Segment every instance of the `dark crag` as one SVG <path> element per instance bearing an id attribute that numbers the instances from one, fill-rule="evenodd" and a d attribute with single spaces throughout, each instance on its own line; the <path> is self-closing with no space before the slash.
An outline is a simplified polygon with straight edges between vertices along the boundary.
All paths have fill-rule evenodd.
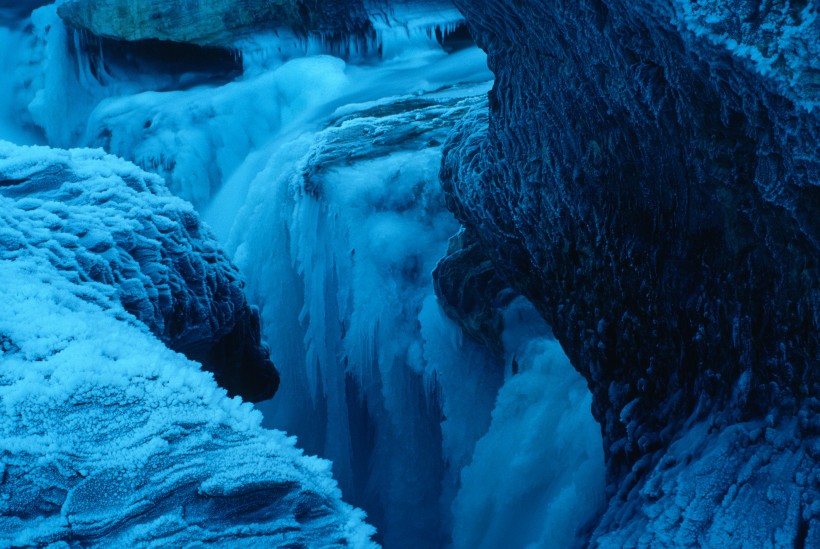
<path id="1" fill-rule="evenodd" d="M 668 492 L 648 494 L 648 478 L 670 487 L 659 460 L 677 458 L 674 442 L 685 437 L 694 423 L 709 422 L 705 443 L 690 459 L 703 459 L 709 447 L 727 443 L 731 425 L 749 425 L 763 418 L 792 441 L 773 449 L 772 467 L 810 479 L 788 493 L 800 502 L 785 512 L 794 525 L 784 539 L 814 541 L 820 534 L 810 505 L 817 495 L 810 480 L 817 477 L 816 458 L 801 458 L 817 438 L 820 295 L 820 177 L 818 89 L 808 84 L 819 72 L 816 58 L 799 59 L 817 46 L 820 28 L 801 10 L 776 12 L 738 2 L 745 24 L 718 28 L 744 46 L 746 37 L 776 59 L 764 76 L 748 58 L 687 29 L 681 2 L 458 0 L 476 40 L 488 53 L 497 81 L 490 95 L 489 122 L 480 111 L 455 130 L 441 171 L 450 207 L 492 261 L 500 276 L 535 303 L 594 392 L 593 412 L 603 427 L 611 493 L 617 492 L 595 536 L 624 531 L 616 545 L 671 538 L 648 538 L 640 530 L 680 532 L 688 523 L 666 524 L 647 512 L 649 501 L 676 497 Z M 722 499 L 730 483 L 690 497 L 691 503 L 715 519 L 720 505 L 736 516 L 761 511 L 752 497 Z M 452 309 L 492 292 L 465 286 L 475 297 L 442 295 Z M 700 544 L 723 523 L 707 521 L 691 539 Z M 760 490 L 775 473 L 761 469 L 747 486 Z M 723 478 L 741 474 L 735 462 L 727 458 Z M 459 269 L 439 269 L 439 276 L 459 276 Z M 786 452 L 795 460 L 775 466 Z M 728 0 L 714 8 L 732 10 Z"/>

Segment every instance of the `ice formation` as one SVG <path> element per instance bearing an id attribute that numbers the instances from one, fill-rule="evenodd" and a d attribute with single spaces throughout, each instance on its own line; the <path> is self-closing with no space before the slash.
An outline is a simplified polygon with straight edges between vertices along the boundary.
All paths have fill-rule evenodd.
<path id="1" fill-rule="evenodd" d="M 0 8 L 0 138 L 55 147 L 96 147 L 100 150 L 0 147 L 0 288 L 10 303 L 0 318 L 0 446 L 0 544 L 187 544 L 333 546 L 438 547 L 810 547 L 818 544 L 817 254 L 818 10 L 814 2 L 647 0 L 492 0 L 176 1 L 65 0 L 28 13 L 42 1 Z M 277 384 L 262 337 L 283 375 L 279 395 L 252 408 L 219 388 L 256 400 L 268 398 Z"/>
<path id="2" fill-rule="evenodd" d="M 148 253 L 156 248 L 139 246 L 148 227 L 164 235 L 197 228 L 197 216 L 189 205 L 169 195 L 158 178 L 141 172 L 132 165 L 97 151 L 58 151 L 42 148 L 21 148 L 0 141 L 0 291 L 4 297 L 0 326 L 0 466 L 0 546 L 144 546 L 218 543 L 242 548 L 283 544 L 335 547 L 370 547 L 373 530 L 363 522 L 364 514 L 341 502 L 328 462 L 304 456 L 284 433 L 261 428 L 261 414 L 238 398 L 230 399 L 197 364 L 168 349 L 142 322 L 123 307 L 128 297 L 140 298 L 142 278 L 167 277 L 168 267 L 158 263 L 121 262 L 129 249 Z M 185 233 L 177 243 L 188 247 L 189 257 L 219 257 L 213 243 Z M 209 246 L 204 255 L 189 253 L 197 246 Z M 155 291 L 146 303 L 161 302 Z"/>
<path id="3" fill-rule="evenodd" d="M 543 324 L 516 339 L 507 330 L 508 347 L 489 350 L 470 340 L 438 307 L 430 275 L 457 226 L 443 201 L 437 178 L 443 144 L 452 125 L 467 112 L 483 106 L 491 77 L 481 52 L 464 41 L 447 43 L 448 34 L 458 35 L 462 17 L 448 5 L 420 2 L 372 11 L 369 19 L 372 32 L 346 38 L 348 44 L 316 34 L 305 37 L 283 31 L 245 34 L 230 47 L 243 71 L 235 77 L 195 75 L 186 81 L 151 63 L 123 58 L 121 46 L 62 26 L 52 5 L 33 16 L 34 37 L 22 38 L 23 53 L 38 63 L 23 66 L 23 85 L 17 84 L 15 101 L 27 106 L 17 118 L 40 128 L 46 143 L 100 146 L 165 177 L 174 194 L 194 202 L 225 243 L 247 278 L 250 301 L 259 304 L 264 333 L 283 378 L 280 397 L 260 405 L 265 424 L 298 436 L 299 446 L 330 460 L 347 502 L 365 508 L 386 547 L 446 546 L 457 528 L 456 547 L 471 547 L 474 507 L 457 504 L 490 476 L 506 470 L 514 486 L 529 474 L 506 461 L 495 464 L 485 449 L 467 474 L 477 442 L 484 449 L 498 445 L 498 432 L 537 429 L 546 437 L 562 440 L 554 419 L 572 415 L 589 436 L 578 438 L 579 459 L 561 466 L 578 472 L 567 485 L 555 475 L 545 475 L 540 484 L 553 493 L 568 490 L 586 494 L 567 507 L 579 512 L 560 527 L 567 540 L 602 503 L 602 454 L 582 384 Z M 526 417 L 506 416 L 509 396 L 495 403 L 499 388 L 532 378 L 576 388 L 580 396 Z M 523 539 L 534 543 L 555 528 L 555 520 L 539 529 L 538 517 L 550 514 L 551 499 L 534 508 Z M 511 515 L 483 516 L 482 525 L 500 532 L 521 526 Z M 128 165 L 102 153 L 72 152 L 73 160 Z M 164 192 L 160 181 L 141 175 L 156 195 L 182 209 L 191 207 Z M 523 497 L 513 486 L 497 501 L 489 494 L 482 505 L 489 509 Z M 116 285 L 103 287 L 111 303 L 122 301 Z M 529 397 L 546 405 L 550 395 L 540 395 L 537 383 Z M 69 95 L 76 108 L 62 116 Z M 338 523 L 339 514 L 332 514 L 323 524 Z M 546 445 L 544 452 L 559 452 L 558 446 Z M 511 447 L 510 457 L 525 452 Z"/>

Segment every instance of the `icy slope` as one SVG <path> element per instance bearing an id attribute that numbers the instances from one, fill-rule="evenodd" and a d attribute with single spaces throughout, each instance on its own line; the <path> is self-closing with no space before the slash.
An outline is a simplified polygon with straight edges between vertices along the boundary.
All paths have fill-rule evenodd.
<path id="1" fill-rule="evenodd" d="M 167 195 L 159 179 L 149 176 L 124 162 L 97 152 L 18 148 L 0 143 L 1 190 L 0 209 L 0 293 L 4 296 L 0 335 L 0 546 L 43 545 L 60 541 L 87 546 L 146 546 L 220 542 L 235 547 L 264 547 L 287 543 L 319 547 L 369 547 L 373 530 L 362 522 L 363 514 L 342 503 L 327 461 L 305 457 L 284 434 L 260 428 L 261 415 L 237 398 L 231 400 L 199 366 L 168 349 L 120 304 L 159 303 L 165 298 L 183 304 L 197 295 L 181 293 L 190 283 L 192 292 L 203 291 L 235 271 L 222 259 L 222 272 L 213 267 L 221 257 L 207 238 L 197 239 L 198 224 L 190 206 Z M 171 257 L 182 248 L 203 253 L 203 263 L 185 263 L 185 280 L 151 237 L 161 238 Z M 139 307 L 131 307 L 149 323 L 163 318 Z M 230 295 L 223 286 L 214 302 Z"/>
<path id="2" fill-rule="evenodd" d="M 253 399 L 267 398 L 275 392 L 279 378 L 259 337 L 258 315 L 248 304 L 242 291 L 244 282 L 189 204 L 170 195 L 160 178 L 144 173 L 125 161 L 90 150 L 59 151 L 42 147 L 22 148 L 0 141 L 0 197 L 4 205 L 0 215 L 6 224 L 2 230 L 7 260 L 35 256 L 48 261 L 79 287 L 97 287 L 102 295 L 124 307 L 170 347 L 206 364 L 229 391 Z"/>

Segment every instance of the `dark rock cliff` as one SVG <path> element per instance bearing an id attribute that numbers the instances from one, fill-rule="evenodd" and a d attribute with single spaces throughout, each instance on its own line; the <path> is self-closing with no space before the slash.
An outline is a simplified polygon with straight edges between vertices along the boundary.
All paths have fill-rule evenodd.
<path id="1" fill-rule="evenodd" d="M 533 302 L 550 324 L 575 365 L 586 378 L 594 397 L 593 412 L 602 425 L 612 500 L 592 539 L 613 545 L 740 544 L 741 537 L 720 538 L 750 512 L 763 516 L 743 538 L 799 546 L 820 542 L 817 512 L 820 285 L 820 118 L 819 59 L 811 55 L 820 41 L 816 7 L 802 2 L 776 9 L 753 2 L 717 2 L 709 9 L 682 1 L 558 0 L 456 0 L 497 78 L 488 113 L 477 110 L 456 129 L 446 151 L 441 177 L 452 209 L 475 245 L 491 260 L 499 277 Z M 478 301 L 497 295 L 498 278 L 488 275 L 484 260 L 473 266 L 450 256 L 438 271 L 438 288 L 460 288 L 455 278 L 488 279 L 493 289 L 464 283 L 459 291 L 439 292 L 447 310 L 475 331 Z M 765 489 L 784 478 L 782 506 L 766 503 Z M 707 489 L 699 485 L 707 470 L 714 480 Z M 781 539 L 769 534 L 785 523 Z M 661 510 L 677 508 L 676 518 Z"/>

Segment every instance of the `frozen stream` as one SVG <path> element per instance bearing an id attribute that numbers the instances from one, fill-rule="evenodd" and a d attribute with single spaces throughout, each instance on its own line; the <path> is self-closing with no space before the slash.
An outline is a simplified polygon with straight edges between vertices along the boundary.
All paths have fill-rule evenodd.
<path id="1" fill-rule="evenodd" d="M 504 357 L 498 357 L 466 338 L 437 305 L 430 274 L 460 227 L 445 206 L 437 176 L 443 147 L 451 126 L 470 109 L 484 108 L 492 80 L 484 54 L 476 47 L 442 46 L 439 38 L 457 30 L 458 14 L 447 12 L 382 21 L 379 56 L 373 44 L 347 48 L 343 59 L 326 53 L 341 53 L 320 42 L 261 35 L 236 45 L 241 74 L 212 76 L 129 72 L 129 65 L 108 61 L 102 44 L 64 29 L 50 6 L 37 11 L 32 27 L 0 28 L 4 80 L 0 84 L 0 138 L 21 143 L 102 147 L 166 178 L 172 190 L 198 207 L 246 276 L 249 299 L 260 307 L 264 334 L 283 381 L 276 398 L 260 405 L 267 426 L 295 435 L 304 451 L 330 459 L 347 502 L 366 510 L 385 547 L 562 547 L 572 545 L 576 530 L 592 518 L 604 500 L 603 460 L 599 427 L 590 416 L 590 394 L 545 325 L 522 298 L 513 300 L 505 312 Z"/>

